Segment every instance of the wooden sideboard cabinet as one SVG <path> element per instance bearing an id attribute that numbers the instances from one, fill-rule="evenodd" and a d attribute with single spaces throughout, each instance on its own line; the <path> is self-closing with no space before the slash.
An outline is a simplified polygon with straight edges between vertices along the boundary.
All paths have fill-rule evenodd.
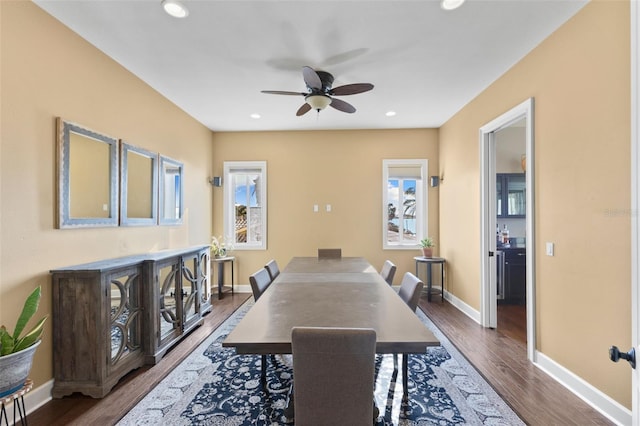
<path id="1" fill-rule="evenodd" d="M 54 376 L 53 397 L 57 398 L 77 392 L 96 398 L 104 397 L 125 374 L 145 364 L 154 364 L 189 331 L 202 323 L 202 315 L 211 310 L 210 297 L 211 293 L 209 275 L 210 267 L 209 246 L 197 246 L 192 248 L 125 257 L 52 270 L 53 298 L 53 348 Z"/>

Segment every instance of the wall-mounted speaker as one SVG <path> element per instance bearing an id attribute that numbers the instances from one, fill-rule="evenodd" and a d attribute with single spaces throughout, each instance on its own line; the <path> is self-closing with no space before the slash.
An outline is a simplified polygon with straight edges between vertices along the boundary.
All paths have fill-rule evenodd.
<path id="1" fill-rule="evenodd" d="M 431 176 L 430 179 L 430 186 L 433 187 L 437 187 L 439 184 L 439 180 L 440 180 L 438 176 Z"/>
<path id="2" fill-rule="evenodd" d="M 222 177 L 213 177 L 210 181 L 211 184 L 216 187 L 221 187 L 222 185 Z"/>

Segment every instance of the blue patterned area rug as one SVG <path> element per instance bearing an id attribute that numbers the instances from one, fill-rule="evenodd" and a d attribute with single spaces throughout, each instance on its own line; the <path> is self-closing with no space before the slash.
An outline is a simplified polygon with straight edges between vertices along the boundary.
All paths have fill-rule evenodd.
<path id="1" fill-rule="evenodd" d="M 264 393 L 260 384 L 261 356 L 236 355 L 234 348 L 223 348 L 220 344 L 254 303 L 251 298 L 213 333 L 119 422 L 119 426 L 142 425 L 263 425 L 276 426 L 285 424 L 283 414 L 292 377 L 291 355 L 268 357 L 268 395 Z M 427 317 L 418 309 L 418 316 L 441 342 L 442 346 L 430 348 L 423 354 L 412 354 L 409 359 L 409 390 L 410 400 L 408 406 L 402 405 L 402 389 L 401 368 L 394 374 L 393 355 L 378 355 L 376 359 L 376 382 L 375 401 L 380 411 L 377 426 L 395 425 L 525 425 L 518 417 Z"/>

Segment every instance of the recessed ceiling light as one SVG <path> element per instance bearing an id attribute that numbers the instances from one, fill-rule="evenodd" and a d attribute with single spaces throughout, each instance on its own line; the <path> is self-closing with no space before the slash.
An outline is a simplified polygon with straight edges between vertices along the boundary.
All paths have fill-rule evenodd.
<path id="1" fill-rule="evenodd" d="M 251 118 L 256 119 L 257 119 L 261 118 L 261 115 L 256 113 L 254 113 L 250 115 Z"/>
<path id="2" fill-rule="evenodd" d="M 177 18 L 183 18 L 187 17 L 189 13 L 187 8 L 183 4 L 176 0 L 162 0 L 161 4 L 167 14 Z"/>
<path id="3" fill-rule="evenodd" d="M 441 3 L 441 8 L 445 10 L 453 10 L 459 7 L 463 4 L 465 0 L 442 0 Z"/>
<path id="4" fill-rule="evenodd" d="M 384 114 L 388 117 L 391 117 L 396 115 L 396 112 L 394 111 L 389 111 Z"/>

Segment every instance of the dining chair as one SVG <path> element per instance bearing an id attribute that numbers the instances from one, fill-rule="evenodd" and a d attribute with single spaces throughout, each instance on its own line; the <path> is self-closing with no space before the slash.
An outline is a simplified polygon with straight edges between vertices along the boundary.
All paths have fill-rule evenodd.
<path id="1" fill-rule="evenodd" d="M 319 247 L 318 252 L 318 258 L 321 259 L 339 259 L 342 257 L 341 250 L 340 248 L 334 249 L 320 249 Z"/>
<path id="2" fill-rule="evenodd" d="M 272 281 L 269 272 L 266 268 L 261 268 L 249 277 L 250 283 L 255 302 L 256 300 L 257 302 L 259 298 L 269 286 Z"/>
<path id="3" fill-rule="evenodd" d="M 415 312 L 419 301 L 424 284 L 420 279 L 410 272 L 406 272 L 402 280 L 398 294 L 400 298 L 404 301 L 411 310 Z M 404 353 L 403 356 L 403 398 L 408 401 L 408 379 L 407 375 L 408 371 L 408 358 L 409 354 Z M 398 354 L 394 352 L 394 372 L 397 371 L 398 365 Z"/>
<path id="4" fill-rule="evenodd" d="M 376 334 L 374 329 L 307 327 L 293 327 L 292 332 L 292 340 L 295 424 L 320 426 L 347 425 L 363 426 L 372 425 L 375 414 L 373 404 Z"/>
<path id="5" fill-rule="evenodd" d="M 397 268 L 395 264 L 393 264 L 390 260 L 386 260 L 383 265 L 380 271 L 380 274 L 386 282 L 390 285 L 392 285 L 395 274 Z"/>
<path id="6" fill-rule="evenodd" d="M 270 276 L 271 281 L 273 281 L 280 273 L 280 271 L 277 263 L 274 258 L 265 265 L 265 270 L 266 268 Z"/>
<path id="7" fill-rule="evenodd" d="M 268 288 L 272 281 L 269 272 L 266 268 L 262 268 L 251 275 L 250 275 L 249 279 L 254 299 L 257 302 L 266 289 Z M 261 354 L 261 382 L 264 390 L 266 390 L 266 370 L 267 358 L 265 354 Z"/>

